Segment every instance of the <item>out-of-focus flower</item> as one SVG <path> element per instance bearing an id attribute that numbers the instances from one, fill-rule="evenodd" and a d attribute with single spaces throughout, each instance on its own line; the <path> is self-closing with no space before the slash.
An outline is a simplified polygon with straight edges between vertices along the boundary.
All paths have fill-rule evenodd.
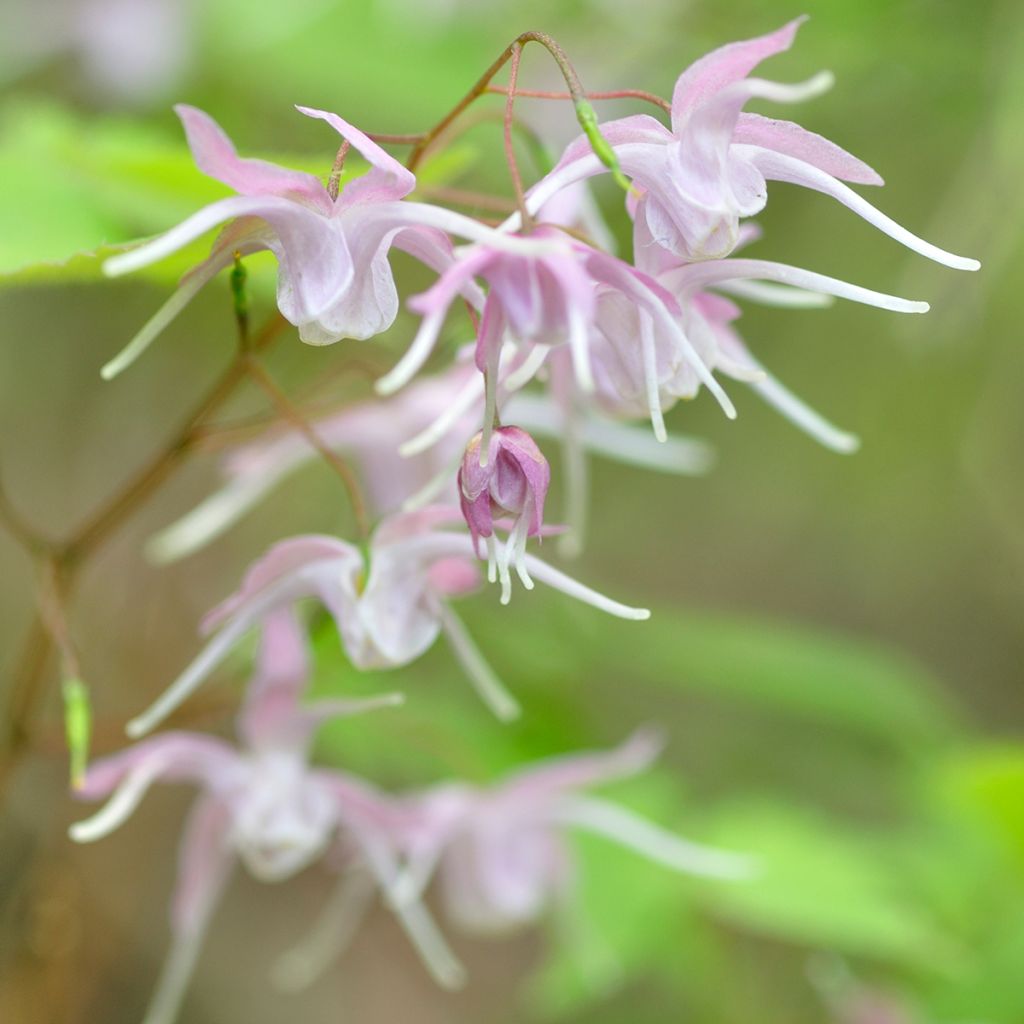
<path id="1" fill-rule="evenodd" d="M 484 416 L 484 444 L 494 415 L 499 364 L 507 332 L 528 351 L 526 366 L 535 369 L 553 346 L 567 344 L 580 388 L 588 392 L 595 388 L 588 346 L 596 313 L 596 292 L 599 285 L 623 295 L 623 300 L 640 309 L 675 338 L 676 348 L 731 418 L 736 414 L 731 403 L 673 319 L 672 312 L 678 312 L 674 300 L 646 275 L 617 258 L 575 240 L 556 227 L 539 226 L 530 237 L 546 247 L 536 253 L 517 253 L 483 244 L 474 246 L 445 272 L 430 290 L 410 300 L 410 305 L 424 316 L 419 332 L 403 358 L 378 384 L 378 391 L 388 394 L 405 385 L 425 362 L 435 344 L 449 306 L 463 287 L 478 276 L 489 285 L 477 338 L 476 361 L 488 384 Z"/>
<path id="2" fill-rule="evenodd" d="M 215 201 L 160 237 L 105 261 L 104 272 L 117 276 L 156 262 L 226 221 L 231 221 L 216 239 L 210 257 L 186 275 L 180 287 L 119 355 L 103 368 L 104 377 L 113 377 L 136 359 L 207 281 L 241 254 L 269 248 L 279 262 L 277 304 L 284 318 L 298 327 L 301 339 L 320 346 L 346 338 L 366 339 L 390 327 L 398 311 L 398 298 L 388 259 L 390 247 L 401 248 L 439 272 L 451 263 L 451 244 L 444 231 L 518 251 L 533 251 L 538 247 L 529 240 L 496 231 L 453 211 L 404 199 L 416 186 L 415 176 L 362 132 L 332 113 L 299 106 L 300 113 L 326 121 L 365 158 L 371 167 L 365 174 L 347 183 L 335 199 L 317 177 L 260 160 L 239 158 L 231 141 L 209 116 L 193 107 L 177 106 L 197 165 L 203 172 L 234 189 L 239 195 Z M 470 281 L 459 290 L 477 304 L 481 298 Z"/>
<path id="3" fill-rule="evenodd" d="M 527 537 L 540 537 L 543 518 L 543 508 L 550 481 L 550 466 L 531 436 L 519 427 L 507 426 L 492 430 L 486 453 L 482 448 L 482 434 L 478 433 L 467 446 L 458 475 L 460 505 L 474 542 L 479 552 L 479 538 L 486 539 L 489 580 L 500 579 L 504 600 L 508 600 L 511 588 L 510 565 L 514 566 L 526 589 L 534 588 L 526 567 L 525 552 Z M 495 540 L 494 519 L 507 516 L 513 520 L 509 535 L 499 554 Z"/>
<path id="4" fill-rule="evenodd" d="M 360 669 L 385 669 L 408 664 L 426 651 L 443 630 L 458 658 L 482 697 L 500 718 L 516 717 L 519 708 L 481 656 L 448 601 L 468 592 L 479 583 L 474 547 L 457 508 L 435 506 L 385 519 L 375 532 L 367 551 L 335 537 L 310 535 L 279 542 L 250 568 L 240 589 L 211 612 L 204 621 L 205 630 L 219 629 L 203 650 L 148 710 L 128 724 L 129 735 L 140 736 L 154 727 L 198 687 L 246 632 L 261 623 L 270 612 L 309 597 L 317 597 L 334 619 L 349 658 Z M 613 615 L 632 620 L 648 619 L 650 611 L 623 605 L 588 588 L 531 555 L 525 556 L 527 570 L 533 578 Z M 464 526 L 457 532 L 447 528 L 455 525 Z"/>
<path id="5" fill-rule="evenodd" d="M 154 782 L 194 782 L 202 791 L 188 819 L 180 854 L 178 879 L 171 907 L 172 948 L 145 1020 L 147 1024 L 169 1024 L 176 1013 L 198 955 L 203 936 L 217 900 L 237 858 L 259 879 L 270 882 L 287 880 L 319 858 L 333 844 L 346 838 L 388 891 L 397 879 L 394 857 L 384 852 L 360 788 L 342 777 L 308 764 L 309 748 L 316 726 L 328 719 L 401 703 L 400 694 L 358 700 L 327 700 L 304 707 L 299 701 L 310 670 L 302 628 L 289 608 L 266 616 L 258 667 L 236 726 L 241 750 L 217 738 L 185 732 L 160 734 L 92 764 L 76 794 L 87 800 L 114 794 L 97 814 L 70 827 L 71 837 L 83 843 L 100 839 L 124 823 Z M 415 925 L 425 911 L 415 908 L 412 919 Z"/>
<path id="6" fill-rule="evenodd" d="M 357 464 L 373 511 L 381 516 L 435 502 L 455 504 L 458 497 L 454 471 L 467 439 L 478 428 L 483 411 L 484 381 L 471 362 L 459 361 L 443 373 L 419 378 L 403 391 L 386 400 L 360 402 L 312 423 L 319 438 Z M 146 548 L 151 558 L 165 563 L 194 553 L 229 529 L 293 473 L 321 457 L 301 432 L 285 425 L 268 430 L 266 436 L 231 448 L 221 461 L 222 485 L 197 506 L 152 538 Z M 516 422 L 536 435 L 552 438 L 572 447 L 571 465 L 577 468 L 589 453 L 663 472 L 697 474 L 708 470 L 712 460 L 709 446 L 692 438 L 672 437 L 667 445 L 658 445 L 645 430 L 601 416 L 598 409 L 590 408 L 568 426 L 566 413 L 551 395 L 510 391 L 504 385 L 506 361 L 514 373 L 517 361 L 511 356 L 502 362 L 498 406 L 503 417 Z M 574 482 L 579 473 L 569 468 L 567 478 Z"/>
<path id="7" fill-rule="evenodd" d="M 444 785 L 405 800 L 405 823 L 395 842 L 405 855 L 406 868 L 394 894 L 397 900 L 417 901 L 436 872 L 449 916 L 466 928 L 491 932 L 533 922 L 571 881 L 572 858 L 564 836 L 574 827 L 602 835 L 672 869 L 719 878 L 738 879 L 750 876 L 755 866 L 751 858 L 692 843 L 659 827 L 619 805 L 581 791 L 638 773 L 649 767 L 661 747 L 657 737 L 642 731 L 611 752 L 577 754 L 526 767 L 493 787 L 477 788 L 457 783 Z"/>
<path id="8" fill-rule="evenodd" d="M 880 185 L 883 181 L 870 167 L 829 141 L 790 122 L 770 119 L 742 111 L 747 102 L 756 98 L 793 103 L 817 95 L 831 86 L 833 77 L 825 72 L 800 85 L 783 85 L 747 76 L 763 60 L 790 47 L 802 17 L 771 34 L 721 47 L 692 64 L 677 80 L 672 98 L 671 130 L 649 115 L 638 115 L 600 124 L 601 133 L 614 148 L 622 168 L 643 193 L 634 214 L 644 221 L 656 242 L 688 260 L 715 259 L 729 254 L 737 243 L 740 219 L 758 214 L 766 204 L 768 180 L 789 181 L 830 195 L 885 233 L 919 254 L 956 269 L 977 270 L 979 262 L 946 252 L 905 230 L 842 182 Z M 566 185 L 606 170 L 583 136 L 569 145 L 558 166 L 529 193 L 528 206 L 534 212 Z"/>

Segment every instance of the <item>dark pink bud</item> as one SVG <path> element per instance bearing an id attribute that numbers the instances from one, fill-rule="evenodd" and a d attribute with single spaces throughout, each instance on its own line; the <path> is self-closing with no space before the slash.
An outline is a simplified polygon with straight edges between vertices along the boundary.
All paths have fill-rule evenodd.
<path id="1" fill-rule="evenodd" d="M 524 560 L 525 538 L 540 535 L 545 500 L 550 481 L 550 469 L 546 459 L 530 435 L 518 427 L 500 427 L 491 432 L 485 465 L 481 465 L 482 435 L 478 433 L 467 446 L 458 475 L 461 508 L 475 542 L 482 538 L 487 538 L 492 579 L 496 568 L 501 576 L 506 601 L 508 590 L 508 566 L 514 563 L 524 581 L 528 580 Z M 504 557 L 497 559 L 492 540 L 494 519 L 510 518 L 513 522 L 509 538 L 505 545 Z"/>

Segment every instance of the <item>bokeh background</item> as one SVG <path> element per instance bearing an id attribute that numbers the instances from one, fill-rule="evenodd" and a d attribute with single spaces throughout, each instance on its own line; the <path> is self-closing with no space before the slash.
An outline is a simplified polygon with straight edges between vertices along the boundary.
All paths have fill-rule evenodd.
<path id="1" fill-rule="evenodd" d="M 706 478 L 681 479 L 595 462 L 589 549 L 573 572 L 655 613 L 648 625 L 610 622 L 555 595 L 518 593 L 507 610 L 488 591 L 462 607 L 482 646 L 526 705 L 523 724 L 500 728 L 473 699 L 443 647 L 386 681 L 409 692 L 410 707 L 394 716 L 331 727 L 320 754 L 394 786 L 420 785 L 458 773 L 483 781 L 530 756 L 618 742 L 631 727 L 655 719 L 671 737 L 661 770 L 614 793 L 687 834 L 760 853 L 766 872 L 742 888 L 684 880 L 601 843 L 581 843 L 578 917 L 486 943 L 454 937 L 473 979 L 458 996 L 435 990 L 384 912 L 375 914 L 342 963 L 302 996 L 275 994 L 266 977 L 275 954 L 302 935 L 329 883 L 319 868 L 277 887 L 238 876 L 213 927 L 182 1019 L 190 1024 L 276 1021 L 605 1022 L 724 1024 L 1012 1024 L 1024 1021 L 1024 752 L 1020 690 L 1024 651 L 1024 497 L 1020 255 L 1024 204 L 1024 8 L 1015 0 L 728 0 L 581 0 L 577 2 L 145 0 L 15 0 L 0 9 L 0 461 L 6 493 L 28 519 L 56 537 L 67 533 L 165 439 L 231 352 L 233 327 L 226 281 L 209 286 L 133 371 L 106 385 L 96 372 L 168 294 L 177 266 L 116 284 L 99 281 L 95 260 L 52 261 L 166 228 L 218 192 L 191 168 L 170 104 L 186 100 L 212 112 L 247 154 L 285 155 L 326 174 L 333 154 L 321 128 L 292 112 L 294 102 L 329 108 L 370 131 L 419 131 L 440 117 L 515 34 L 542 27 L 564 43 L 589 89 L 639 87 L 668 95 L 678 72 L 707 49 L 811 13 L 793 51 L 771 61 L 767 77 L 793 81 L 830 67 L 839 84 L 796 117 L 879 168 L 888 185 L 870 198 L 925 238 L 983 261 L 981 274 L 959 274 L 913 256 L 825 197 L 775 184 L 756 254 L 933 303 L 929 316 L 907 318 L 849 304 L 807 313 L 748 308 L 741 325 L 751 349 L 796 392 L 864 440 L 854 457 L 825 452 L 735 385 L 741 417 L 729 424 L 706 395 L 670 413 L 669 430 L 709 439 L 719 458 Z M 65 829 L 82 811 L 69 796 L 56 673 L 32 713 L 30 748 L 6 776 L 0 831 L 0 1018 L 7 1024 L 138 1021 L 167 944 L 166 908 L 187 791 L 155 791 L 128 826 L 93 848 L 73 847 Z M 75 591 L 71 619 L 95 705 L 97 753 L 118 749 L 123 721 L 157 694 L 196 649 L 195 623 L 268 543 L 290 532 L 348 530 L 348 513 L 331 473 L 314 464 L 204 554 L 158 570 L 142 557 L 144 539 L 189 507 L 216 482 L 216 452 L 200 452 L 96 555 Z M 367 392 L 368 374 L 391 364 L 416 322 L 406 313 L 385 339 L 312 351 L 287 336 L 269 360 L 279 380 L 335 403 Z M 32 616 L 33 563 L 8 534 L 0 530 L 0 697 L 3 701 Z M 499 127 L 483 119 L 436 173 L 452 186 L 504 190 Z M 191 726 L 227 729 L 242 673 L 228 671 L 186 712 Z M 522 100 L 519 112 L 556 148 L 575 133 L 566 105 Z M 319 687 L 377 686 L 353 672 L 326 630 L 317 639 Z M 556 89 L 559 81 L 540 49 L 526 51 L 523 84 Z M 602 183 L 595 191 L 616 234 L 628 237 L 619 194 Z M 398 261 L 406 294 L 426 283 L 423 273 Z M 242 394 L 237 414 L 260 408 L 259 395 Z M 267 291 L 256 288 L 257 313 L 271 310 Z M 606 117 L 637 108 L 610 102 Z"/>

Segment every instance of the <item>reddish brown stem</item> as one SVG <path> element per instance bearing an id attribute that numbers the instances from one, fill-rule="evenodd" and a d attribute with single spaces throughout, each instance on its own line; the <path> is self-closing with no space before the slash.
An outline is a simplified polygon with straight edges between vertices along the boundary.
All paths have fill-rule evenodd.
<path id="1" fill-rule="evenodd" d="M 586 99 L 594 100 L 637 99 L 657 106 L 667 113 L 671 113 L 671 103 L 662 97 L 648 91 L 635 89 L 622 90 L 585 92 Z M 574 98 L 570 92 L 526 89 L 515 89 L 515 96 L 520 97 L 554 100 L 573 100 Z M 488 85 L 485 91 L 490 94 L 507 95 L 508 89 L 493 85 Z"/>

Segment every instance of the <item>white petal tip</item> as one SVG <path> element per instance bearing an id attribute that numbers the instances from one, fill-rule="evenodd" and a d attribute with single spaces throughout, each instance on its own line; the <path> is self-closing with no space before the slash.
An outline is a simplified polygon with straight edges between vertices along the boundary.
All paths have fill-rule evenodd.
<path id="1" fill-rule="evenodd" d="M 139 739 L 148 733 L 151 727 L 147 721 L 143 718 L 137 718 L 128 722 L 125 727 L 125 732 L 128 737 L 132 739 Z"/>
<path id="2" fill-rule="evenodd" d="M 930 310 L 930 304 L 926 302 L 913 302 L 908 305 L 908 312 L 917 313 L 921 314 L 926 313 Z"/>
<path id="3" fill-rule="evenodd" d="M 981 262 L 979 260 L 970 258 L 961 258 L 956 268 L 972 272 L 980 270 L 981 266 Z"/>
<path id="4" fill-rule="evenodd" d="M 77 822 L 68 827 L 68 835 L 71 840 L 77 843 L 87 843 L 97 838 L 88 827 L 88 822 Z"/>
<path id="5" fill-rule="evenodd" d="M 654 424 L 654 434 L 656 441 L 663 444 L 667 443 L 668 437 L 664 424 Z"/>
<path id="6" fill-rule="evenodd" d="M 377 380 L 374 385 L 374 389 L 376 393 L 382 396 L 388 396 L 395 393 L 404 383 L 402 380 L 391 375 L 386 375 Z"/>
<path id="7" fill-rule="evenodd" d="M 635 621 L 644 621 L 650 619 L 651 613 L 649 609 L 636 608 L 638 609 L 629 609 L 629 613 L 625 617 Z"/>
<path id="8" fill-rule="evenodd" d="M 121 373 L 125 369 L 127 364 L 122 365 L 119 360 L 115 359 L 101 367 L 100 372 L 101 378 L 105 381 L 109 381 L 113 379 Z"/>
<path id="9" fill-rule="evenodd" d="M 521 716 L 522 712 L 520 706 L 514 703 L 504 704 L 494 709 L 496 715 L 500 721 L 508 723 L 518 720 Z"/>
<path id="10" fill-rule="evenodd" d="M 855 435 L 845 435 L 835 439 L 831 446 L 833 450 L 840 454 L 848 455 L 857 453 L 861 447 L 861 439 Z"/>

